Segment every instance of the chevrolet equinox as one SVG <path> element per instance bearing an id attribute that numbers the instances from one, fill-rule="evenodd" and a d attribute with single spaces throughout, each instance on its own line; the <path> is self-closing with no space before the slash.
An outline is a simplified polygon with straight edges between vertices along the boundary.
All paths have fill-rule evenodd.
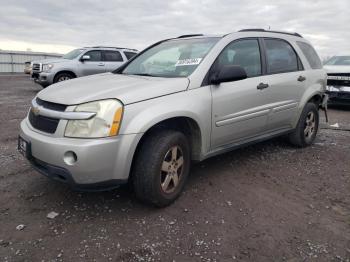
<path id="1" fill-rule="evenodd" d="M 245 145 L 286 134 L 293 145 L 303 147 L 312 144 L 318 131 L 319 119 L 319 110 L 325 103 L 326 75 L 319 58 L 312 45 L 297 33 L 274 32 L 261 29 L 246 29 L 234 33 L 216 36 L 186 35 L 158 42 L 147 48 L 113 72 L 90 76 L 57 83 L 39 92 L 33 100 L 27 117 L 21 123 L 18 147 L 36 170 L 48 177 L 66 183 L 79 190 L 101 190 L 113 188 L 123 183 L 130 182 L 138 198 L 147 203 L 162 207 L 170 204 L 180 195 L 189 174 L 190 164 Z"/>

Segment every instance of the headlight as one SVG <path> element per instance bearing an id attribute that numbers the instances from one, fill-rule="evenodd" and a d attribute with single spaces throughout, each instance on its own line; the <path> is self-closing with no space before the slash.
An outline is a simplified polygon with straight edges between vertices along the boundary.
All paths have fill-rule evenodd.
<path id="1" fill-rule="evenodd" d="M 42 67 L 44 72 L 48 72 L 55 66 L 52 64 L 43 64 L 43 66 Z"/>
<path id="2" fill-rule="evenodd" d="M 87 138 L 98 138 L 105 137 L 114 136 L 118 134 L 121 122 L 123 111 L 123 106 L 118 100 L 112 99 L 107 99 L 109 100 L 104 100 L 92 102 L 87 103 L 76 106 L 74 111 L 79 112 L 93 112 L 97 114 L 93 118 L 86 120 L 69 120 L 66 127 L 65 134 L 66 137 Z"/>

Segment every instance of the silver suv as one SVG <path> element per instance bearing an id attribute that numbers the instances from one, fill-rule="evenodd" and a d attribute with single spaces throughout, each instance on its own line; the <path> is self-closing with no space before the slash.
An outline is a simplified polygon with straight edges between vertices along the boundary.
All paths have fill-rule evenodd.
<path id="1" fill-rule="evenodd" d="M 32 69 L 31 76 L 35 82 L 45 87 L 54 83 L 63 81 L 78 77 L 101 73 L 110 72 L 116 69 L 138 53 L 138 51 L 134 49 L 111 47 L 104 47 L 97 46 L 93 47 L 87 47 L 73 50 L 60 58 L 54 58 L 37 61 L 32 62 Z"/>
<path id="2" fill-rule="evenodd" d="M 49 177 L 68 184 L 80 190 L 109 189 L 128 181 L 132 184 L 139 199 L 157 206 L 166 206 L 175 200 L 182 191 L 189 173 L 191 161 L 199 161 L 244 145 L 287 134 L 291 143 L 299 147 L 305 147 L 313 142 L 318 130 L 320 107 L 325 104 L 326 73 L 322 68 L 321 62 L 312 46 L 298 34 L 294 34 L 257 30 L 244 30 L 239 32 L 217 36 L 189 35 L 161 41 L 149 47 L 114 72 L 86 77 L 56 84 L 42 91 L 34 98 L 27 118 L 22 121 L 18 145 L 19 150 L 24 154 L 36 170 Z"/>

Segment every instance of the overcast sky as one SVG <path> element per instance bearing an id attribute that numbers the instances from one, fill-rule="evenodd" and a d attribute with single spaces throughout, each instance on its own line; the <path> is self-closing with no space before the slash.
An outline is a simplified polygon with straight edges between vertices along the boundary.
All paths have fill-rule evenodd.
<path id="1" fill-rule="evenodd" d="M 204 0 L 200 1 L 192 0 L 116 0 L 112 1 L 102 0 L 87 0 L 81 1 L 59 0 L 29 0 L 0 0 L 0 49 L 11 50 L 25 50 L 29 48 L 35 51 L 55 52 L 64 53 L 75 47 L 98 45 L 118 46 L 142 49 L 156 41 L 166 38 L 173 37 L 183 34 L 196 33 L 212 34 L 233 32 L 243 28 L 260 28 L 278 30 L 296 31 L 312 42 L 322 57 L 337 54 L 346 53 L 350 54 L 350 0 L 303 0 L 288 1 L 284 0 Z"/>

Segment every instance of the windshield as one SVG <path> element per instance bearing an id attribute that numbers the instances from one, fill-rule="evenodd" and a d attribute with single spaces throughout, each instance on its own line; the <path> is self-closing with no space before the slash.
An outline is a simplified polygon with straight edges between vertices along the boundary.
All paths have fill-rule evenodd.
<path id="1" fill-rule="evenodd" d="M 333 57 L 324 64 L 326 65 L 350 65 L 350 56 L 335 56 Z"/>
<path id="2" fill-rule="evenodd" d="M 217 41 L 220 39 L 212 36 L 212 38 L 182 39 L 178 39 L 164 42 L 146 51 L 142 54 L 134 59 L 122 72 L 122 74 L 141 75 L 160 77 L 187 77 L 194 71 Z"/>
<path id="3" fill-rule="evenodd" d="M 71 60 L 75 58 L 81 54 L 84 50 L 85 49 L 77 49 L 73 50 L 63 56 L 62 57 L 62 58 Z"/>

